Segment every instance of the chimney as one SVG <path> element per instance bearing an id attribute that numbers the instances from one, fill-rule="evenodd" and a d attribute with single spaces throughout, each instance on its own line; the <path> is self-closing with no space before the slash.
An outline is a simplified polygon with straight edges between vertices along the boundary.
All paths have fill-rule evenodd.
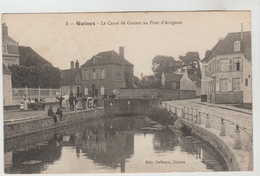
<path id="1" fill-rule="evenodd" d="M 241 39 L 243 39 L 243 23 L 241 23 Z"/>
<path id="2" fill-rule="evenodd" d="M 74 69 L 74 61 L 71 61 L 71 69 Z"/>
<path id="3" fill-rule="evenodd" d="M 122 58 L 124 58 L 124 47 L 119 47 L 119 56 Z"/>
<path id="4" fill-rule="evenodd" d="M 76 60 L 75 67 L 76 69 L 79 68 L 79 64 L 78 60 Z"/>
<path id="5" fill-rule="evenodd" d="M 8 37 L 8 26 L 7 28 L 6 23 L 3 23 L 2 26 L 2 35 L 7 35 Z"/>

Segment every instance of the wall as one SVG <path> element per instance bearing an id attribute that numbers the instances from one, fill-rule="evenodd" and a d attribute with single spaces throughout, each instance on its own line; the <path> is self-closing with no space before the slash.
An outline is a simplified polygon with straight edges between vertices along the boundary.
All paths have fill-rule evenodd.
<path id="1" fill-rule="evenodd" d="M 195 82 L 194 84 L 190 79 L 189 79 L 187 74 L 187 70 L 185 70 L 183 75 L 180 81 L 180 90 L 195 90 L 196 88 Z"/>
<path id="2" fill-rule="evenodd" d="M 243 75 L 243 81 L 242 85 L 243 93 L 243 103 L 247 103 L 251 104 L 252 102 L 252 63 L 250 62 L 245 58 L 244 57 L 244 61 L 243 64 L 244 62 Z M 248 86 L 245 85 L 246 79 L 248 80 Z"/>
<path id="3" fill-rule="evenodd" d="M 17 54 L 3 54 L 3 62 L 7 68 L 8 66 L 9 65 L 13 65 L 14 64 L 19 65 L 19 55 Z"/>
<path id="4" fill-rule="evenodd" d="M 182 90 L 164 89 L 129 89 L 121 88 L 120 91 L 120 97 L 123 98 L 143 98 L 144 96 L 144 95 L 148 98 L 157 98 L 158 93 L 160 93 L 163 101 L 175 100 L 184 99 L 191 99 L 195 97 L 196 97 L 196 91 L 194 90 Z"/>
<path id="5" fill-rule="evenodd" d="M 152 109 L 153 108 L 158 106 L 158 100 L 156 99 L 107 99 L 106 101 L 105 99 L 104 105 L 105 113 L 107 113 L 109 115 L 149 115 Z"/>
<path id="6" fill-rule="evenodd" d="M 225 93 L 213 93 L 212 96 L 212 102 L 218 104 L 227 104 L 231 103 L 231 104 L 235 103 L 238 104 L 242 103 L 243 99 L 243 93 L 241 92 L 229 92 Z"/>
<path id="7" fill-rule="evenodd" d="M 11 75 L 5 74 L 3 74 L 3 103 L 4 107 L 6 105 L 12 105 L 12 88 Z"/>
<path id="8" fill-rule="evenodd" d="M 4 137 L 5 139 L 18 137 L 34 133 L 40 132 L 57 128 L 70 124 L 82 122 L 90 119 L 99 118 L 103 116 L 104 114 L 104 110 L 103 108 L 101 108 L 96 109 L 86 110 L 80 111 L 76 111 L 68 112 L 64 113 L 63 118 L 65 120 L 59 123 L 55 127 L 52 117 L 46 116 L 39 117 L 34 119 L 25 120 L 16 122 L 10 122 L 4 123 Z"/>

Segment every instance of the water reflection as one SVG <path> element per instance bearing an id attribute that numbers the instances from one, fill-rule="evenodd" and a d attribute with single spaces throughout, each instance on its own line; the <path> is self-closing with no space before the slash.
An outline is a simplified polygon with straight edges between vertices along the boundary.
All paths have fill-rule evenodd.
<path id="1" fill-rule="evenodd" d="M 147 123 L 144 118 L 129 118 L 108 119 L 102 119 L 78 125 L 73 125 L 63 129 L 38 135 L 38 141 L 35 136 L 31 136 L 33 141 L 37 141 L 37 143 L 28 142 L 27 146 L 25 142 L 20 146 L 26 146 L 18 149 L 19 143 L 23 139 L 18 139 L 15 141 L 5 141 L 5 173 L 74 173 L 113 172 L 149 172 L 157 168 L 157 171 L 188 171 L 186 166 L 180 166 L 176 168 L 167 166 L 150 165 L 144 164 L 147 159 L 155 160 L 178 159 L 184 159 L 189 155 L 193 156 L 198 165 L 198 171 L 206 165 L 205 171 L 208 169 L 222 172 L 225 168 L 216 154 L 196 138 L 188 136 L 184 136 L 180 133 L 174 133 L 167 131 L 142 130 L 142 127 L 152 125 Z M 64 170 L 59 170 L 58 166 L 62 166 Z M 30 141 L 29 136 L 25 141 Z M 189 162 L 190 158 L 185 161 Z M 159 169 L 158 167 L 164 167 Z"/>

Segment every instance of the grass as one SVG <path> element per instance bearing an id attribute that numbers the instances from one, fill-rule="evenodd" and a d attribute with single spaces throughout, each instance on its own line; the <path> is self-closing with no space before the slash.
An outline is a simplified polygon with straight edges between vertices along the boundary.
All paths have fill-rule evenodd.
<path id="1" fill-rule="evenodd" d="M 172 117 L 171 113 L 166 109 L 163 109 L 156 107 L 152 109 L 150 114 L 149 117 L 151 119 L 165 126 L 172 125 L 175 121 L 176 119 L 177 121 L 177 116 L 173 115 Z"/>

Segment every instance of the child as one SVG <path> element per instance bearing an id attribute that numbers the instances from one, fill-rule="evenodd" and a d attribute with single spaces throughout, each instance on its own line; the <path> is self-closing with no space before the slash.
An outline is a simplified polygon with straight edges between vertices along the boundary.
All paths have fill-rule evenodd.
<path id="1" fill-rule="evenodd" d="M 22 102 L 20 102 L 20 111 L 24 111 L 24 103 Z"/>

